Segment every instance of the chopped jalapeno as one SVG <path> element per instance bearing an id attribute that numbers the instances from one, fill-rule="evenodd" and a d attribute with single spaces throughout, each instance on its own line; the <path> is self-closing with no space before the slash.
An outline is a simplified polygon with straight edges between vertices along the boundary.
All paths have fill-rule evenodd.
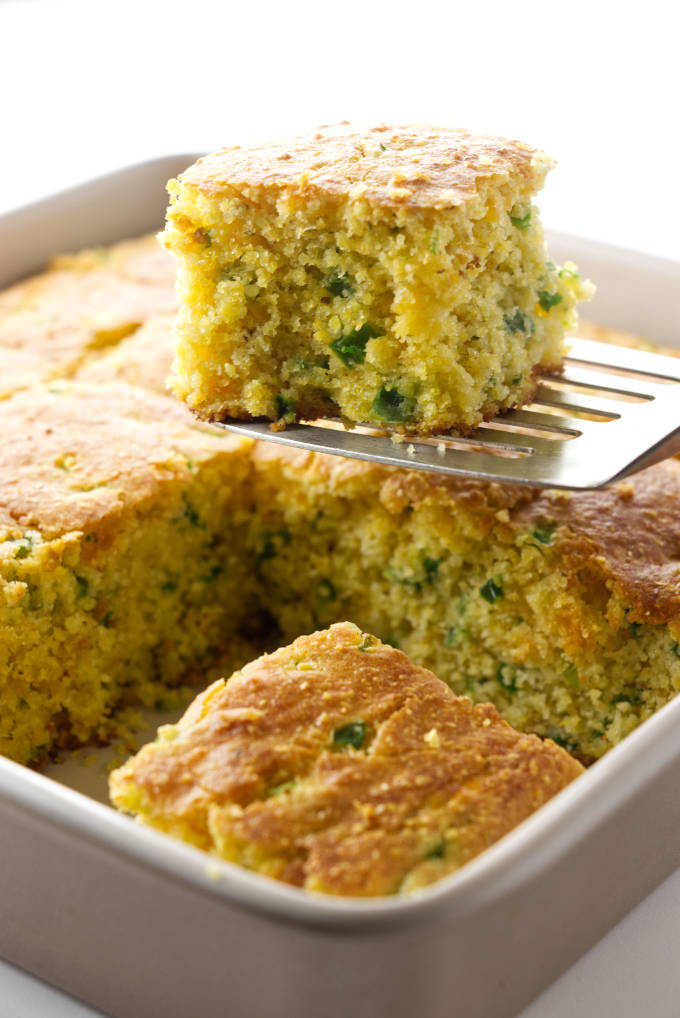
<path id="1" fill-rule="evenodd" d="M 106 628 L 110 628 L 111 624 L 112 616 L 112 610 L 108 610 L 102 617 L 99 621 L 99 624 Z"/>
<path id="2" fill-rule="evenodd" d="M 280 552 L 282 548 L 290 543 L 291 539 L 291 534 L 287 529 L 283 528 L 275 531 L 265 531 L 263 538 L 262 545 L 258 557 L 260 560 L 264 560 L 273 558 Z"/>
<path id="3" fill-rule="evenodd" d="M 425 574 L 425 582 L 432 582 L 437 575 L 441 559 L 435 559 L 425 555 L 422 560 Z"/>
<path id="4" fill-rule="evenodd" d="M 327 603 L 336 600 L 337 596 L 337 592 L 331 580 L 327 578 L 320 578 L 316 585 L 316 596 L 318 601 Z"/>
<path id="5" fill-rule="evenodd" d="M 511 695 L 513 695 L 517 692 L 516 675 L 516 670 L 512 665 L 500 664 L 497 669 L 496 676 L 496 680 L 503 689 Z"/>
<path id="6" fill-rule="evenodd" d="M 415 411 L 416 403 L 414 398 L 401 394 L 395 389 L 388 389 L 383 385 L 376 396 L 372 405 L 372 413 L 377 417 L 387 422 L 404 422 L 412 419 Z"/>
<path id="7" fill-rule="evenodd" d="M 294 421 L 296 412 L 296 401 L 280 393 L 275 396 L 276 419 L 290 422 Z"/>
<path id="8" fill-rule="evenodd" d="M 531 209 L 523 216 L 518 216 L 520 217 L 510 215 L 511 221 L 514 227 L 524 231 L 529 227 L 531 219 Z"/>
<path id="9" fill-rule="evenodd" d="M 439 242 L 439 232 L 436 228 L 432 233 L 429 248 L 430 253 L 434 255 L 437 253 Z"/>
<path id="10" fill-rule="evenodd" d="M 161 586 L 161 591 L 171 593 L 177 590 L 178 586 L 177 582 L 173 580 L 166 580 Z"/>
<path id="11" fill-rule="evenodd" d="M 571 278 L 576 280 L 580 279 L 580 273 L 573 268 L 566 266 L 559 269 L 558 276 L 562 278 Z"/>
<path id="12" fill-rule="evenodd" d="M 615 697 L 610 702 L 610 706 L 615 706 L 621 703 L 625 703 L 634 706 L 640 703 L 641 696 L 638 690 L 632 690 L 628 692 L 623 692 Z"/>
<path id="13" fill-rule="evenodd" d="M 520 373 L 520 374 L 514 377 L 511 381 L 511 385 L 513 386 L 517 386 L 522 382 L 523 378 L 523 374 Z"/>
<path id="14" fill-rule="evenodd" d="M 513 312 L 504 314 L 503 321 L 506 328 L 510 333 L 514 334 L 520 332 L 527 334 L 532 334 L 536 328 L 530 316 L 524 313 L 517 307 Z"/>
<path id="15" fill-rule="evenodd" d="M 488 603 L 492 604 L 504 596 L 504 591 L 501 581 L 496 582 L 494 579 L 489 579 L 480 588 L 480 594 Z"/>
<path id="16" fill-rule="evenodd" d="M 532 537 L 541 544 L 546 545 L 552 544 L 553 538 L 557 525 L 554 523 L 538 523 L 531 533 Z"/>
<path id="17" fill-rule="evenodd" d="M 572 688 L 577 688 L 579 685 L 578 673 L 576 667 L 572 665 L 565 670 L 564 675 L 565 682 Z"/>
<path id="18" fill-rule="evenodd" d="M 199 513 L 194 508 L 185 497 L 184 501 L 185 507 L 183 515 L 190 526 L 203 527 Z"/>
<path id="19" fill-rule="evenodd" d="M 76 576 L 77 591 L 76 594 L 77 599 L 80 599 L 86 596 L 88 592 L 88 584 L 87 580 L 80 576 Z"/>
<path id="20" fill-rule="evenodd" d="M 364 721 L 351 722 L 337 729 L 333 733 L 333 746 L 337 748 L 342 748 L 347 746 L 351 746 L 356 749 L 360 749 L 363 743 L 366 727 Z"/>
<path id="21" fill-rule="evenodd" d="M 671 652 L 675 657 L 680 659 L 680 645 L 676 641 L 671 647 Z"/>
<path id="22" fill-rule="evenodd" d="M 381 335 L 380 331 L 368 322 L 357 328 L 339 337 L 330 343 L 330 348 L 346 366 L 352 368 L 364 362 L 366 355 L 366 345 L 368 341 Z"/>
<path id="23" fill-rule="evenodd" d="M 427 860 L 431 860 L 443 858 L 444 854 L 445 854 L 446 842 L 444 838 L 440 838 L 426 853 L 424 858 Z"/>
<path id="24" fill-rule="evenodd" d="M 322 284 L 325 289 L 334 296 L 345 298 L 354 294 L 354 286 L 350 276 L 345 273 L 330 272 L 323 280 Z"/>
<path id="25" fill-rule="evenodd" d="M 577 744 L 565 733 L 561 729 L 555 728 L 551 728 L 547 734 L 547 738 L 549 738 L 558 745 L 569 752 L 573 752 L 577 748 Z"/>
<path id="26" fill-rule="evenodd" d="M 460 635 L 464 634 L 464 627 L 460 625 L 455 625 L 448 628 L 444 641 L 446 646 L 453 646 L 457 641 Z"/>
<path id="27" fill-rule="evenodd" d="M 222 566 L 215 564 L 205 573 L 198 578 L 203 582 L 211 582 L 218 578 L 223 572 Z"/>
<path id="28" fill-rule="evenodd" d="M 548 312 L 563 300 L 563 296 L 558 293 L 551 293 L 544 290 L 539 292 L 538 297 L 540 306 L 547 312 Z"/>

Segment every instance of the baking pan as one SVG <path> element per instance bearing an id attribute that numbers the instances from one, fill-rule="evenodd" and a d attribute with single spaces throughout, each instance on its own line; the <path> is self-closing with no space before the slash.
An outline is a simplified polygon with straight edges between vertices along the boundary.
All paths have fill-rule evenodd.
<path id="1" fill-rule="evenodd" d="M 311 895 L 217 860 L 120 815 L 95 798 L 103 788 L 101 774 L 68 762 L 42 775 L 0 758 L 0 954 L 117 1018 L 414 1018 L 510 1018 L 547 986 L 680 863 L 680 699 L 665 707 L 526 822 L 456 874 L 407 899 L 344 900 Z M 165 202 L 164 183 L 195 158 L 190 154 L 152 160 L 114 173 L 0 218 L 0 287 L 40 268 L 52 253 L 140 234 L 160 226 Z M 601 287 L 588 313 L 595 320 L 636 331 L 665 344 L 680 343 L 676 295 L 680 272 L 675 264 L 564 235 L 550 235 L 550 249 L 556 259 L 573 258 Z"/>

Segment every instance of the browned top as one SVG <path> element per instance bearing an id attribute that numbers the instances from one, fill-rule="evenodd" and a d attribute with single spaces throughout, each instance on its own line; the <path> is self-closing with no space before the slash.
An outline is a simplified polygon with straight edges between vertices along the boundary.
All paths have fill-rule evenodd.
<path id="1" fill-rule="evenodd" d="M 194 422 L 182 405 L 162 396 L 120 383 L 96 385 L 61 382 L 31 389 L 0 402 L 0 536 L 29 528 L 37 530 L 46 540 L 67 532 L 93 529 L 147 501 L 172 480 L 187 481 L 191 474 L 190 465 L 247 444 L 211 433 L 209 427 Z"/>
<path id="2" fill-rule="evenodd" d="M 557 524 L 550 550 L 554 555 L 554 567 L 587 580 L 597 575 L 630 609 L 626 618 L 631 622 L 663 623 L 680 620 L 680 459 L 671 459 L 647 469 L 611 487 L 597 491 L 571 492 L 536 489 L 392 469 L 378 465 L 289 450 L 258 442 L 254 454 L 256 463 L 270 464 L 277 459 L 283 472 L 306 478 L 302 483 L 310 489 L 317 483 L 340 495 L 378 500 L 391 512 L 399 512 L 408 504 L 425 504 L 466 509 L 472 516 L 479 536 L 498 534 L 502 540 L 514 539 L 518 532 L 525 533 L 537 522 Z"/>
<path id="3" fill-rule="evenodd" d="M 219 853 L 310 889 L 345 895 L 388 894 L 428 883 L 461 865 L 510 830 L 582 771 L 582 767 L 554 743 L 518 733 L 501 719 L 494 708 L 457 697 L 431 673 L 413 665 L 403 653 L 386 646 L 349 623 L 341 623 L 251 663 L 226 684 L 220 680 L 197 698 L 175 730 L 142 751 L 111 778 L 113 800 L 124 806 L 132 784 L 140 790 L 153 819 L 165 827 L 175 821 L 193 828 L 208 847 L 207 826 Z"/>
<path id="4" fill-rule="evenodd" d="M 476 134 L 464 130 L 417 125 L 397 127 L 383 125 L 362 131 L 345 124 L 321 128 L 305 136 L 247 148 L 229 147 L 199 160 L 180 177 L 180 181 L 210 194 L 226 194 L 251 198 L 260 189 L 297 193 L 316 193 L 339 198 L 363 199 L 374 205 L 443 208 L 459 205 L 475 195 L 480 181 L 522 177 L 533 191 L 538 189 L 552 163 L 548 156 L 520 142 Z"/>
<path id="5" fill-rule="evenodd" d="M 152 236 L 126 241 L 109 248 L 85 251 L 80 254 L 56 258 L 48 271 L 19 283 L 0 294 L 0 357 L 11 351 L 10 368 L 17 362 L 17 350 L 35 359 L 34 381 L 71 374 L 91 351 L 113 346 L 156 314 L 175 311 L 174 279 L 175 269 L 173 260 Z M 24 381 L 17 375 L 17 389 Z"/>
<path id="6" fill-rule="evenodd" d="M 167 395 L 166 379 L 170 373 L 173 356 L 172 326 L 174 321 L 174 314 L 159 314 L 150 319 L 132 334 L 124 338 L 117 344 L 87 357 L 73 376 L 79 380 L 91 382 L 124 381 Z"/>

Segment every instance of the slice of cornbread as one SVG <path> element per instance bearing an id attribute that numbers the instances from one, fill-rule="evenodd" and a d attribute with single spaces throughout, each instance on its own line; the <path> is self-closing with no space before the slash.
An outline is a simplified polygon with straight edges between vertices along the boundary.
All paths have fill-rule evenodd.
<path id="1" fill-rule="evenodd" d="M 106 735 L 114 706 L 134 700 L 152 703 L 170 686 L 201 677 L 213 666 L 223 675 L 223 660 L 240 631 L 246 633 L 255 595 L 249 560 L 240 549 L 253 509 L 245 481 L 250 471 L 248 444 L 220 435 L 190 419 L 182 406 L 122 383 L 93 386 L 63 382 L 24 391 L 0 403 L 0 689 L 0 751 L 20 762 L 38 762 L 53 747 L 79 743 Z"/>
<path id="2" fill-rule="evenodd" d="M 153 236 L 120 242 L 108 248 L 98 248 L 55 258 L 46 272 L 19 283 L 0 294 L 0 356 L 3 364 L 2 395 L 41 381 L 72 376 L 94 355 L 117 344 L 155 316 L 173 313 L 176 307 L 173 260 L 160 247 Z"/>
<path id="3" fill-rule="evenodd" d="M 160 728 L 158 738 L 110 776 L 112 802 L 147 823 L 251 869 L 313 891 L 352 896 L 386 895 L 416 890 L 452 872 L 503 836 L 581 773 L 583 767 L 555 744 L 517 733 L 488 705 L 457 697 L 431 673 L 415 666 L 407 657 L 347 622 L 299 639 L 291 645 L 250 664 L 229 679 L 216 682 L 195 700 L 179 724 Z"/>
<path id="4" fill-rule="evenodd" d="M 547 259 L 538 214 L 531 202 L 552 163 L 547 155 L 518 142 L 451 129 L 380 127 L 361 132 L 342 126 L 290 141 L 245 149 L 227 148 L 200 160 L 169 186 L 171 200 L 163 242 L 178 258 L 179 311 L 173 388 L 202 417 L 212 419 L 263 417 L 281 422 L 331 415 L 353 422 L 375 422 L 422 433 L 470 428 L 500 410 L 529 400 L 539 375 L 561 365 L 565 330 L 575 325 L 575 302 L 591 293 L 572 265 L 560 270 Z"/>
<path id="5" fill-rule="evenodd" d="M 587 761 L 599 757 L 680 690 L 680 461 L 669 459 L 607 490 L 572 494 L 460 480 L 305 453 L 258 443 L 253 453 L 256 470 L 254 497 L 259 509 L 251 524 L 260 587 L 285 639 L 346 618 L 404 650 L 415 661 L 475 700 L 492 702 L 515 728 L 550 736 Z"/>

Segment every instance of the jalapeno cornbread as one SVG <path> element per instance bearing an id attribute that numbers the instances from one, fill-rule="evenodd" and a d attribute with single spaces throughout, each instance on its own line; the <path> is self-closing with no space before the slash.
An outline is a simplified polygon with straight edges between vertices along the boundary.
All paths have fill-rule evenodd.
<path id="1" fill-rule="evenodd" d="M 194 420 L 177 402 L 110 379 L 124 378 L 161 392 L 170 347 L 171 281 L 159 282 L 150 270 L 136 273 L 134 286 L 152 285 L 156 296 L 141 327 L 101 349 L 88 348 L 80 309 L 87 307 L 95 267 L 150 254 L 148 239 L 115 246 L 118 253 L 76 256 L 47 273 L 45 281 L 75 262 L 59 311 L 62 349 L 72 351 L 59 364 L 53 381 L 5 400 L 1 417 L 5 437 L 0 452 L 1 571 L 0 644 L 1 747 L 16 760 L 38 762 L 51 747 L 105 735 L 115 704 L 132 698 L 155 699 L 161 682 L 204 681 L 223 672 L 222 657 L 248 622 L 277 627 L 285 640 L 348 618 L 395 644 L 462 693 L 493 702 L 514 727 L 553 737 L 588 761 L 601 755 L 680 689 L 680 463 L 663 463 L 605 492 L 573 495 L 436 478 L 333 458 L 286 452 L 277 447 L 239 445 Z M 24 365 L 26 387 L 42 368 L 46 340 L 39 328 L 15 329 L 17 344 L 1 356 Z M 34 321 L 48 322 L 58 291 L 38 278 L 31 282 Z M 17 324 L 15 309 L 21 284 L 0 297 L 5 313 Z M 66 363 L 77 378 L 89 374 L 98 381 L 84 386 L 57 378 Z M 132 320 L 123 305 L 110 309 L 109 320 Z"/>
<path id="2" fill-rule="evenodd" d="M 551 737 L 587 761 L 599 757 L 680 690 L 680 460 L 668 460 L 604 491 L 571 493 L 478 482 L 401 470 L 258 443 L 252 452 L 256 473 L 254 494 L 259 510 L 252 522 L 260 582 L 284 639 L 346 618 L 404 650 L 415 661 L 475 700 L 492 702 L 514 727 Z"/>
<path id="3" fill-rule="evenodd" d="M 163 242 L 177 256 L 179 309 L 173 389 L 197 414 L 208 419 L 270 418 L 280 424 L 302 418 L 339 415 L 347 421 L 385 423 L 399 430 L 423 433 L 469 429 L 500 410 L 529 400 L 541 373 L 561 366 L 564 332 L 575 324 L 575 303 L 591 293 L 571 264 L 560 270 L 547 259 L 537 209 L 530 204 L 552 163 L 547 155 L 518 142 L 453 129 L 380 127 L 361 132 L 342 126 L 288 141 L 251 148 L 226 148 L 201 160 L 169 185 L 171 200 Z"/>
<path id="4" fill-rule="evenodd" d="M 417 667 L 403 654 L 347 623 L 296 640 L 293 644 L 249 664 L 227 681 L 218 681 L 198 697 L 177 725 L 161 727 L 157 739 L 110 776 L 112 802 L 146 823 L 180 837 L 220 857 L 309 890 L 338 895 L 369 896 L 409 892 L 425 886 L 455 870 L 504 835 L 580 774 L 583 767 L 555 744 L 515 732 L 489 704 L 473 705 L 469 699 L 456 697 L 435 675 Z"/>
<path id="5" fill-rule="evenodd" d="M 148 704 L 164 698 L 167 687 L 204 677 L 213 666 L 220 675 L 254 597 L 250 561 L 238 548 L 252 513 L 246 480 L 250 470 L 248 445 L 213 433 L 191 420 L 182 407 L 165 398 L 122 384 L 92 386 L 63 382 L 24 391 L 0 403 L 0 698 L 0 752 L 20 761 L 38 762 L 54 748 L 104 736 L 110 728 L 113 708 L 134 699 Z"/>

